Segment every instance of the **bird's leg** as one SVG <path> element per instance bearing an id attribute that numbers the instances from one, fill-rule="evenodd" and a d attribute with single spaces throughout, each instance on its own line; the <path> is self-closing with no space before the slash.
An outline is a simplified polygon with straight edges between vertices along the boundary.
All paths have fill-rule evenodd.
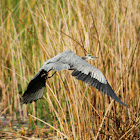
<path id="1" fill-rule="evenodd" d="M 55 71 L 52 75 L 47 77 L 48 78 L 54 77 L 52 76 L 57 72 Z"/>

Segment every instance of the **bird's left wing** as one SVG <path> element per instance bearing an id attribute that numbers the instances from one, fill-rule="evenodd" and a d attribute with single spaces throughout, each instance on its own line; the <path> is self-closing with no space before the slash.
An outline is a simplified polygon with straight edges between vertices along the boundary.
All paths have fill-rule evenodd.
<path id="1" fill-rule="evenodd" d="M 74 71 L 72 72 L 72 76 L 73 76 L 77 77 L 75 78 L 82 81 L 96 88 L 100 91 L 101 91 L 109 96 L 110 96 L 116 101 L 125 106 L 128 106 L 122 102 L 117 96 L 114 92 L 113 90 L 104 76 L 101 71 L 96 68 L 85 61 L 85 62 L 82 63 L 84 64 L 80 64 L 76 65 L 73 67 Z"/>

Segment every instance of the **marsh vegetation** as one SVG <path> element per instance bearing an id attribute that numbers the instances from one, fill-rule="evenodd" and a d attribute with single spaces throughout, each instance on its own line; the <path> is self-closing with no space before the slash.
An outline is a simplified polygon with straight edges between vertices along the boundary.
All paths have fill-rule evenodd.
<path id="1" fill-rule="evenodd" d="M 108 0 L 104 1 L 94 0 L 30 0 L 10 0 L 0 1 L 0 125 L 0 138 L 12 137 L 17 138 L 24 138 L 35 137 L 55 139 L 102 139 L 123 139 L 129 139 L 131 140 L 138 139 L 140 132 L 140 70 L 140 18 L 138 0 L 116 1 Z M 46 90 L 42 99 L 28 105 L 21 105 L 21 98 L 26 88 L 28 83 L 34 76 L 46 60 L 68 49 L 70 49 L 80 56 L 87 54 L 91 54 L 98 57 L 98 59 L 89 63 L 101 70 L 120 99 L 129 106 L 129 109 L 121 105 L 92 87 L 73 78 L 70 71 L 60 71 L 46 82 Z"/>

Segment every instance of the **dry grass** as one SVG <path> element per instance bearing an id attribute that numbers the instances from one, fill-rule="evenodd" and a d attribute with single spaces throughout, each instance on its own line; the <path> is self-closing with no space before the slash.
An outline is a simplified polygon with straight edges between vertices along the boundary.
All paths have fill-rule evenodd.
<path id="1" fill-rule="evenodd" d="M 60 139 L 65 137 L 68 139 L 114 139 L 138 139 L 140 132 L 140 95 L 139 91 L 140 77 L 140 44 L 140 21 L 138 0 L 120 1 L 114 1 L 108 0 L 104 1 L 92 0 L 73 0 L 63 1 L 59 0 L 55 1 L 49 0 L 30 1 L 24 0 L 17 1 L 11 0 L 0 1 L 0 89 L 0 115 L 11 116 L 11 120 L 16 119 L 30 118 L 31 126 L 37 136 L 43 137 L 45 133 L 50 133 L 54 139 Z M 29 81 L 33 78 L 35 74 L 46 60 L 67 49 L 73 50 L 77 55 L 82 56 L 88 53 L 99 57 L 99 59 L 90 63 L 100 69 L 106 77 L 116 93 L 130 108 L 128 109 L 99 92 L 94 88 L 74 79 L 69 71 L 63 71 L 59 72 L 52 78 L 48 80 L 46 84 L 47 90 L 45 91 L 44 98 L 30 105 L 21 105 L 20 101 Z M 25 136 L 29 136 L 24 130 L 24 125 L 19 134 Z M 46 124 L 34 120 L 34 116 L 43 120 Z M 46 129 L 45 125 L 49 125 L 50 130 Z M 40 125 L 45 126 L 41 128 L 37 127 Z M 29 117 L 28 113 L 34 115 Z M 1 126 L 4 123 L 0 121 Z"/>

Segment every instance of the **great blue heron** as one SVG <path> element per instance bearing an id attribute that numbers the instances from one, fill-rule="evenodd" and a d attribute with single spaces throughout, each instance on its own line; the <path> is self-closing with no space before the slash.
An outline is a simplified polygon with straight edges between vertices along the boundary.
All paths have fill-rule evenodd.
<path id="1" fill-rule="evenodd" d="M 125 106 L 128 106 L 122 102 L 116 95 L 112 89 L 108 82 L 100 70 L 99 70 L 90 64 L 86 61 L 84 60 L 91 60 L 95 58 L 94 56 L 90 55 L 89 55 L 82 57 L 77 56 L 73 51 L 69 50 L 68 50 L 64 52 L 63 52 L 52 58 L 46 61 L 39 71 L 35 76 L 30 82 L 26 90 L 23 95 L 22 100 L 24 104 L 30 103 L 42 97 L 44 92 L 46 79 L 50 77 L 48 77 L 48 73 L 52 70 L 55 71 L 55 72 L 51 77 L 56 73 L 56 71 L 59 71 L 63 69 L 73 70 L 72 74 L 71 75 L 76 77 L 76 79 L 80 80 L 96 88 L 109 96 L 111 96 L 116 101 Z"/>

